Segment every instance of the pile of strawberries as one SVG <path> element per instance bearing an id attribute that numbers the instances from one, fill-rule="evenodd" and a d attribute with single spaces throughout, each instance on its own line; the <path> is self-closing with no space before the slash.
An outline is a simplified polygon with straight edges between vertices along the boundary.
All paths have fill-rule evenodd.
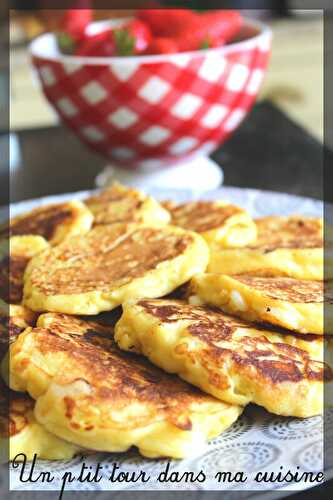
<path id="1" fill-rule="evenodd" d="M 239 12 L 232 10 L 217 10 L 200 13 L 185 9 L 146 9 L 138 10 L 134 18 L 115 28 L 108 27 L 96 34 L 89 34 L 87 28 L 93 19 L 92 9 L 80 9 L 66 10 L 57 37 L 58 45 L 61 52 L 73 55 L 102 57 L 176 53 L 217 47 L 233 40 L 239 33 L 244 23 Z"/>

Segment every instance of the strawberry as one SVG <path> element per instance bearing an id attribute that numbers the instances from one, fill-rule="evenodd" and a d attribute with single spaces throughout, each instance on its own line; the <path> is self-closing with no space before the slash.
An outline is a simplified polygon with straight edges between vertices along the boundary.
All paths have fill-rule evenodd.
<path id="1" fill-rule="evenodd" d="M 222 46 L 225 42 L 223 38 L 211 35 L 205 28 L 199 26 L 198 28 L 194 29 L 194 28 L 185 30 L 178 37 L 174 39 L 177 45 L 180 52 L 200 50 Z"/>
<path id="2" fill-rule="evenodd" d="M 242 25 L 242 17 L 237 11 L 225 10 L 218 10 L 196 15 L 191 24 L 183 29 L 183 30 L 176 38 L 177 43 L 180 51 L 191 51 L 206 48 L 217 47 L 222 45 L 238 34 Z"/>
<path id="3" fill-rule="evenodd" d="M 149 55 L 158 54 L 164 54 L 175 53 L 179 51 L 178 48 L 176 41 L 174 39 L 165 37 L 154 37 L 151 42 L 145 51 L 145 54 Z"/>
<path id="4" fill-rule="evenodd" d="M 143 23 L 141 21 L 133 20 L 124 25 L 114 29 L 110 28 L 94 35 L 86 35 L 85 37 L 78 46 L 75 52 L 76 55 L 87 56 L 106 57 L 117 56 L 128 56 L 143 52 L 147 47 L 151 39 L 151 34 L 149 28 Z"/>
<path id="5" fill-rule="evenodd" d="M 59 31 L 67 34 L 71 36 L 75 39 L 79 39 L 83 37 L 88 24 L 90 24 L 93 16 L 92 9 L 82 8 L 87 6 L 91 2 L 81 1 L 77 2 L 76 9 L 67 9 L 61 21 L 60 27 Z"/>
<path id="6" fill-rule="evenodd" d="M 73 54 L 80 41 L 84 38 L 86 29 L 88 25 L 92 20 L 92 9 L 88 8 L 82 8 L 89 5 L 91 3 L 84 0 L 77 1 L 76 9 L 68 9 L 65 13 L 61 21 L 59 29 L 56 35 L 58 44 L 60 51 L 66 54 Z"/>
<path id="7" fill-rule="evenodd" d="M 114 38 L 114 31 L 110 28 L 99 33 L 92 35 L 86 36 L 81 42 L 78 46 L 75 52 L 75 55 L 82 56 L 108 57 L 116 55 L 116 48 Z"/>
<path id="8" fill-rule="evenodd" d="M 139 19 L 143 21 L 150 27 L 152 34 L 158 37 L 173 37 L 179 35 L 179 33 L 183 31 L 186 26 L 190 25 L 197 15 L 197 14 L 188 9 L 142 9 L 137 11 L 136 16 Z"/>
<path id="9" fill-rule="evenodd" d="M 201 29 L 206 31 L 208 35 L 216 39 L 222 38 L 225 42 L 232 40 L 240 31 L 243 24 L 243 20 L 241 15 L 238 11 L 232 10 L 224 10 L 216 10 L 203 13 L 198 16 L 201 28 Z"/>
<path id="10" fill-rule="evenodd" d="M 88 24 L 92 21 L 92 9 L 70 9 L 65 12 L 61 25 L 61 31 L 67 33 L 76 39 L 83 37 Z"/>
<path id="11" fill-rule="evenodd" d="M 118 28 L 114 29 L 114 38 L 116 50 L 116 55 L 124 56 L 129 55 L 134 55 L 143 52 L 148 46 L 150 42 L 152 37 L 150 29 L 146 23 L 136 19 L 132 20 L 134 21 L 130 21 L 124 25 Z"/>

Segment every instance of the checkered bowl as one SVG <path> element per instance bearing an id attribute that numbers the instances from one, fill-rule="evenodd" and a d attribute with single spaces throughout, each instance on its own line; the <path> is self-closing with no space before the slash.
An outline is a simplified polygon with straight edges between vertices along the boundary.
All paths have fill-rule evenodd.
<path id="1" fill-rule="evenodd" d="M 241 41 L 219 48 L 176 54 L 124 57 L 89 57 L 67 56 L 60 54 L 53 34 L 46 34 L 35 39 L 31 45 L 32 62 L 38 73 L 45 96 L 58 113 L 62 121 L 88 146 L 108 158 L 112 163 L 126 167 L 158 167 L 172 164 L 196 154 L 209 154 L 220 144 L 225 141 L 241 122 L 255 101 L 268 64 L 271 46 L 271 30 L 259 23 L 247 20 Z"/>

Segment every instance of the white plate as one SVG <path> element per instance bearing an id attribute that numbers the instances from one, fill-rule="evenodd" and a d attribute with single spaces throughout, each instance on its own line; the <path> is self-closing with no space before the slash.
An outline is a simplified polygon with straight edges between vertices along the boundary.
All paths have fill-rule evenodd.
<path id="1" fill-rule="evenodd" d="M 293 473 L 297 471 L 320 472 L 323 467 L 323 421 L 321 417 L 310 418 L 305 420 L 279 417 L 271 414 L 256 406 L 249 406 L 239 420 L 226 432 L 208 444 L 206 453 L 199 458 L 170 462 L 172 471 L 204 471 L 207 477 L 205 483 L 158 483 L 156 477 L 166 465 L 167 460 L 153 460 L 145 459 L 133 451 L 123 454 L 94 454 L 85 459 L 86 463 L 93 466 L 98 462 L 103 462 L 104 477 L 100 483 L 72 483 L 65 489 L 78 490 L 196 490 L 243 490 L 245 497 L 256 496 L 255 491 L 268 492 L 272 490 L 282 489 L 281 497 L 286 495 L 288 490 L 302 489 L 316 485 L 308 483 L 257 483 L 253 480 L 258 471 L 267 472 L 279 472 L 281 466 L 286 473 L 290 469 Z M 285 194 L 246 189 L 225 187 L 202 195 L 200 199 L 225 199 L 244 207 L 255 217 L 273 214 L 283 215 L 296 214 L 323 216 L 323 204 L 319 201 Z M 106 479 L 114 461 L 118 463 L 120 470 L 131 472 L 141 470 L 146 471 L 151 477 L 150 483 L 141 484 L 111 483 Z M 67 469 L 77 474 L 81 467 L 82 460 L 78 457 L 68 462 L 49 462 L 41 461 L 38 466 L 39 470 L 52 470 L 55 476 L 55 481 L 49 485 L 49 489 L 60 489 L 61 477 Z M 78 199 L 86 197 L 91 192 L 80 192 L 26 201 L 10 206 L 12 216 L 40 205 L 74 198 Z M 245 483 L 218 484 L 213 478 L 218 471 L 243 471 L 249 476 Z M 190 191 L 154 190 L 149 191 L 159 199 L 172 199 L 176 201 L 184 201 L 196 198 Z M 45 489 L 47 484 L 20 484 L 17 470 L 11 470 L 11 489 Z M 333 421 L 333 412 L 329 415 Z"/>

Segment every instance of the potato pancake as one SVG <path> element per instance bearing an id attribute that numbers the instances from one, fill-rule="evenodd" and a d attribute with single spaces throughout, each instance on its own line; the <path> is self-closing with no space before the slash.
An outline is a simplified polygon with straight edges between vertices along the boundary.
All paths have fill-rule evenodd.
<path id="1" fill-rule="evenodd" d="M 232 275 L 245 274 L 251 274 L 257 276 L 284 276 L 299 279 L 322 280 L 324 275 L 324 254 L 323 223 L 322 219 L 299 216 L 280 217 L 275 216 L 261 218 L 256 220 L 258 235 L 257 240 L 246 247 L 230 249 L 224 249 L 211 245 L 211 255 L 208 267 L 208 272 Z M 333 269 L 328 266 L 326 279 L 331 272 L 333 278 Z"/>
<path id="2" fill-rule="evenodd" d="M 9 224 L 0 227 L 0 238 L 8 238 L 8 236 L 36 235 L 41 236 L 51 244 L 54 245 L 62 241 L 67 237 L 79 234 L 83 234 L 90 230 L 93 220 L 93 216 L 87 207 L 80 201 L 71 201 L 59 204 L 50 204 L 36 208 L 27 213 L 11 218 Z"/>
<path id="3" fill-rule="evenodd" d="M 238 247 L 245 246 L 251 243 L 256 239 L 257 233 L 257 229 L 255 223 L 247 212 L 239 207 L 223 201 L 197 201 L 178 204 L 168 201 L 161 204 L 171 213 L 171 224 L 181 227 L 185 229 L 197 232 L 209 243 L 215 243 L 219 246 L 224 247 Z"/>
<path id="4" fill-rule="evenodd" d="M 131 301 L 123 306 L 123 314 L 115 328 L 115 340 L 122 349 L 135 351 L 144 354 L 156 365 L 171 373 L 176 373 L 182 378 L 223 401 L 243 405 L 253 402 L 276 414 L 289 416 L 306 417 L 321 414 L 323 410 L 323 380 L 333 381 L 333 371 L 322 362 L 312 359 L 309 352 L 286 342 L 281 334 L 280 341 L 276 341 L 276 334 L 270 338 L 270 332 L 213 309 L 191 305 L 179 301 L 145 299 L 135 302 Z"/>
<path id="5" fill-rule="evenodd" d="M 118 183 L 114 183 L 112 186 L 85 200 L 85 203 L 94 216 L 94 225 L 104 224 L 125 223 L 164 224 L 170 223 L 170 214 L 153 198 L 135 189 L 126 187 Z"/>
<path id="6" fill-rule="evenodd" d="M 135 444 L 143 456 L 154 457 L 165 456 L 177 458 L 196 455 L 202 452 L 207 440 L 218 435 L 235 421 L 242 411 L 240 406 L 224 403 L 187 384 L 175 376 L 170 375 L 155 367 L 142 357 L 121 351 L 114 342 L 112 327 L 60 314 L 44 314 L 38 320 L 37 327 L 24 331 L 11 347 L 10 381 L 12 389 L 27 390 L 36 401 L 35 416 L 39 423 L 58 436 L 85 448 L 111 452 L 123 452 Z"/>
<path id="7" fill-rule="evenodd" d="M 167 294 L 190 279 L 195 273 L 205 270 L 209 256 L 208 246 L 198 234 L 170 226 L 154 226 L 114 224 L 107 226 L 97 226 L 86 235 L 71 238 L 36 257 L 29 264 L 25 274 L 24 304 L 35 311 L 61 312 L 71 314 L 95 314 L 115 308 L 130 298 L 141 297 L 159 297 Z"/>
<path id="8" fill-rule="evenodd" d="M 230 276 L 211 273 L 203 273 L 197 275 L 192 279 L 189 294 L 198 296 L 202 303 L 215 306 L 226 312 L 247 320 L 272 324 L 304 334 L 310 333 L 324 335 L 324 283 L 319 281 L 299 280 L 293 278 L 277 277 L 272 278 L 237 275 Z M 333 294 L 331 290 L 325 294 L 325 304 L 327 316 L 331 320 L 325 322 L 325 333 L 333 335 L 332 313 L 329 312 L 333 307 Z"/>

